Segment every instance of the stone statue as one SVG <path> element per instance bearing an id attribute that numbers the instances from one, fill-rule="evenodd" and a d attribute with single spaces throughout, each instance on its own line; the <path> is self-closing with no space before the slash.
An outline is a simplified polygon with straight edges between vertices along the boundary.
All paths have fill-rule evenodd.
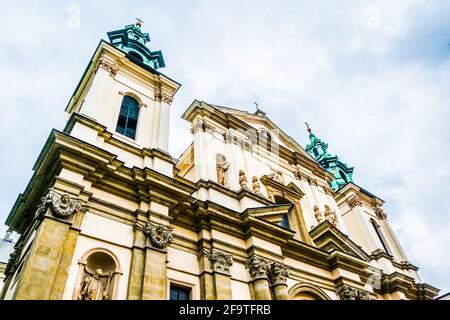
<path id="1" fill-rule="evenodd" d="M 245 173 L 244 170 L 240 170 L 239 173 L 239 183 L 242 189 L 243 188 L 247 188 L 247 178 Z"/>
<path id="2" fill-rule="evenodd" d="M 79 296 L 79 300 L 108 300 L 108 290 L 110 279 L 111 278 L 109 273 L 103 273 L 102 269 L 96 269 L 93 275 L 87 273 L 82 283 L 80 292 Z M 105 276 L 109 277 L 108 278 L 106 287 L 101 278 Z"/>
<path id="3" fill-rule="evenodd" d="M 281 171 L 277 171 L 273 176 L 273 180 L 278 182 L 284 185 L 284 181 Z"/>
<path id="4" fill-rule="evenodd" d="M 324 218 L 322 213 L 317 205 L 315 205 L 314 208 L 314 214 L 316 219 L 319 224 L 324 221 Z"/>
<path id="5" fill-rule="evenodd" d="M 257 177 L 255 175 L 252 179 L 252 187 L 254 192 L 258 194 L 261 194 L 260 189 L 260 185 Z"/>
<path id="6" fill-rule="evenodd" d="M 223 156 L 218 156 L 216 159 L 217 163 L 216 164 L 217 176 L 218 182 L 220 185 L 228 187 L 228 182 L 226 178 L 226 173 L 229 168 L 229 164 Z"/>
<path id="7" fill-rule="evenodd" d="M 331 208 L 327 205 L 324 206 L 325 210 L 324 215 L 325 215 L 325 219 L 335 226 L 337 227 L 337 217 L 334 211 L 331 211 Z"/>

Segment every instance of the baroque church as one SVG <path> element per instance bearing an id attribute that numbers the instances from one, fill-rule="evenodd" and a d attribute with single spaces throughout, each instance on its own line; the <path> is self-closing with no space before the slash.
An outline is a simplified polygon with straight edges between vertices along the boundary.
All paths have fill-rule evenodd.
<path id="1" fill-rule="evenodd" d="M 23 193 L 18 196 L 5 222 L 9 229 L 20 235 L 5 266 L 1 299 L 128 300 L 197 300 L 201 299 L 284 300 L 416 300 L 433 299 L 440 291 L 420 280 L 416 266 L 409 261 L 389 224 L 382 200 L 353 182 L 353 169 L 328 151 L 328 145 L 308 126 L 309 144 L 303 147 L 286 134 L 259 108 L 253 113 L 194 100 L 181 117 L 191 124 L 192 142 L 178 159 L 168 153 L 170 107 L 180 84 L 158 71 L 166 65 L 161 52 L 148 49 L 150 38 L 139 21 L 120 30 L 107 33 L 109 41 L 100 41 L 66 108 L 69 117 L 64 129 L 51 131 L 33 167 L 34 173 Z"/>

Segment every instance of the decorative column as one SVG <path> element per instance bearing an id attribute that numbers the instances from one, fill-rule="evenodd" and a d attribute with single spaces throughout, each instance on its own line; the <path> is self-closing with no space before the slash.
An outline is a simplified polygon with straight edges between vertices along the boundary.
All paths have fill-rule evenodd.
<path id="1" fill-rule="evenodd" d="M 142 229 L 148 240 L 145 251 L 145 257 L 143 274 L 142 293 L 142 300 L 167 300 L 167 248 L 173 240 L 172 235 L 172 229 L 162 224 L 156 225 L 148 221 Z"/>
<path id="2" fill-rule="evenodd" d="M 271 262 L 263 258 L 254 255 L 247 261 L 246 266 L 249 271 L 251 279 L 253 286 L 254 295 L 256 300 L 272 300 L 271 294 L 268 276 L 268 272 L 271 266 Z"/>
<path id="3" fill-rule="evenodd" d="M 35 219 L 42 220 L 37 230 L 33 243 L 24 263 L 13 299 L 24 300 L 38 300 L 61 299 L 65 288 L 69 268 L 78 236 L 79 230 L 72 228 L 73 223 L 82 220 L 78 217 L 81 213 L 81 202 L 77 199 L 72 199 L 68 193 L 60 194 L 51 189 L 46 196 L 42 198 L 41 203 L 36 212 Z"/>
<path id="4" fill-rule="evenodd" d="M 287 269 L 285 265 L 274 262 L 270 265 L 269 273 L 269 277 L 271 285 L 273 295 L 276 300 L 289 300 L 289 296 L 287 288 L 286 280 L 289 275 Z"/>

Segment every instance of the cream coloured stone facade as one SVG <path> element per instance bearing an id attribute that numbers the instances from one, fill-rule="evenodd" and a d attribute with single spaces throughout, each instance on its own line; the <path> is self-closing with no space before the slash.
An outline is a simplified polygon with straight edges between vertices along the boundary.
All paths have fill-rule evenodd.
<path id="1" fill-rule="evenodd" d="M 383 201 L 351 182 L 336 192 L 329 186 L 333 176 L 319 165 L 306 151 L 259 110 L 253 114 L 196 100 L 187 109 L 182 118 L 191 123 L 192 143 L 177 160 L 168 153 L 170 108 L 172 100 L 180 85 L 166 76 L 131 59 L 126 53 L 102 40 L 66 109 L 70 117 L 63 131 L 52 131 L 34 167 L 34 174 L 24 193 L 19 196 L 7 220 L 9 227 L 21 234 L 14 254 L 7 267 L 2 299 L 79 299 L 84 296 L 84 283 L 96 282 L 104 300 L 169 299 L 174 288 L 181 288 L 193 299 L 282 299 L 323 300 L 350 299 L 354 300 L 431 299 L 439 293 L 437 289 L 421 281 L 416 267 L 409 262 L 394 234 L 382 209 Z M 128 95 L 140 104 L 135 139 L 119 134 L 116 129 L 123 100 Z M 380 238 L 374 228 L 374 222 L 385 238 Z M 317 208 L 324 216 L 318 221 Z"/>

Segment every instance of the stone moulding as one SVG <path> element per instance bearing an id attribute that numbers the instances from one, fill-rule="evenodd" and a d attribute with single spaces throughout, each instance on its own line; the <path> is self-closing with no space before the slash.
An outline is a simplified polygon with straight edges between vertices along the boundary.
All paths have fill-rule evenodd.
<path id="1" fill-rule="evenodd" d="M 54 191 L 55 190 L 50 190 L 47 195 L 41 198 L 41 202 L 38 207 L 36 211 L 35 217 L 38 218 L 45 214 L 46 210 L 51 207 L 52 214 L 57 217 L 62 218 L 66 218 L 74 214 L 81 208 L 81 204 L 80 200 L 76 199 L 72 199 L 67 192 L 60 194 Z"/>

